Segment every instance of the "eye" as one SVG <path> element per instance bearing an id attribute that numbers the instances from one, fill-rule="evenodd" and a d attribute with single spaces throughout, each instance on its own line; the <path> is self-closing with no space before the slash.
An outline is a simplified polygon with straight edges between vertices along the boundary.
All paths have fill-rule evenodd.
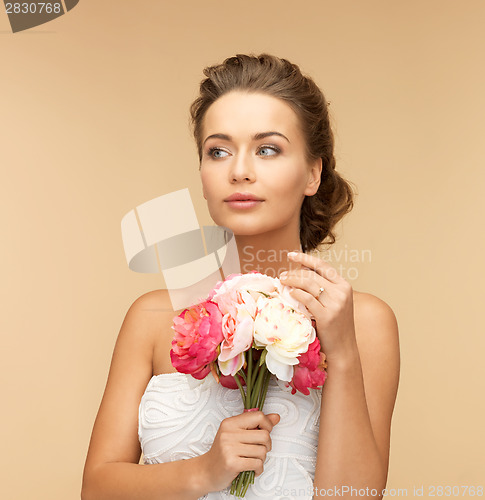
<path id="1" fill-rule="evenodd" d="M 226 157 L 223 155 L 221 155 L 221 153 L 225 153 L 228 154 L 227 152 L 219 148 L 215 147 L 210 147 L 206 154 L 210 157 L 214 159 Z M 216 153 L 218 154 L 213 154 Z"/>
<path id="2" fill-rule="evenodd" d="M 267 152 L 261 156 L 274 156 L 282 151 L 277 147 L 275 146 L 262 146 L 259 148 L 259 152 Z"/>

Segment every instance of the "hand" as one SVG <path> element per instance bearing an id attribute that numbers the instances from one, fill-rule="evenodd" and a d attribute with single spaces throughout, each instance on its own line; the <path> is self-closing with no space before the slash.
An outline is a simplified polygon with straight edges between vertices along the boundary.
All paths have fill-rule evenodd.
<path id="1" fill-rule="evenodd" d="M 262 474 L 267 452 L 271 450 L 272 445 L 270 435 L 271 429 L 280 421 L 280 415 L 273 413 L 266 415 L 261 411 L 244 412 L 236 416 L 225 418 L 221 423 L 210 450 L 204 454 L 206 471 L 211 487 L 210 491 L 219 491 L 227 487 L 240 472 L 254 469 L 256 477 Z"/>
<path id="2" fill-rule="evenodd" d="M 356 349 L 353 300 L 353 290 L 350 284 L 329 264 L 320 258 L 299 252 L 294 252 L 287 255 L 291 262 L 302 265 L 302 269 L 290 269 L 285 276 L 280 276 L 280 281 L 286 286 L 294 287 L 289 294 L 304 305 L 315 320 L 315 329 L 330 367 L 331 360 L 343 357 L 351 349 Z M 320 293 L 320 286 L 325 290 Z"/>

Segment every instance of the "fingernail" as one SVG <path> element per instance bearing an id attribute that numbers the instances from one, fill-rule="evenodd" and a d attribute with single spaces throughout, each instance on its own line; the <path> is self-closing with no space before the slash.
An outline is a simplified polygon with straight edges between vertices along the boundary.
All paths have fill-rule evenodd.
<path id="1" fill-rule="evenodd" d="M 280 274 L 280 278 L 285 278 L 287 275 L 287 271 L 285 271 Z"/>
<path id="2" fill-rule="evenodd" d="M 297 252 L 291 251 L 293 252 L 289 252 L 287 255 L 288 257 L 293 258 L 296 256 L 297 256 Z"/>

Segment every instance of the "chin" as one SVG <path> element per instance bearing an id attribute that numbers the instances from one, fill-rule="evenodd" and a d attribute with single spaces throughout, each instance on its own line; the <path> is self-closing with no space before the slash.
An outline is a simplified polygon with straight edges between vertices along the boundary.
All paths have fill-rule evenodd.
<path id="1" fill-rule="evenodd" d="M 246 216 L 241 216 L 238 221 L 233 218 L 212 218 L 217 225 L 228 228 L 235 236 L 247 236 L 256 235 L 272 231 L 280 227 L 274 220 L 268 223 L 268 221 L 256 220 L 255 219 L 251 220 Z"/>

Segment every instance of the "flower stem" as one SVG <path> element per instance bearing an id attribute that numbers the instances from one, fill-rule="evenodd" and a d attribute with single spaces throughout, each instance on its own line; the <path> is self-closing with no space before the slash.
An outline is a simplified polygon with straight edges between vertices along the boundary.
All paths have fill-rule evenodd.
<path id="1" fill-rule="evenodd" d="M 261 410 L 263 407 L 264 403 L 271 376 L 271 373 L 266 368 L 266 371 L 265 376 L 263 384 L 263 388 L 260 395 L 260 400 L 258 404 L 258 406 Z"/>
<path id="2" fill-rule="evenodd" d="M 252 355 L 253 351 L 251 347 L 247 353 L 247 366 L 248 370 L 245 378 L 242 368 L 234 378 L 240 390 L 245 408 L 248 409 L 257 407 L 262 410 L 268 387 L 271 374 L 267 368 L 266 363 L 259 365 L 259 363 L 254 364 Z M 230 494 L 239 497 L 244 497 L 250 485 L 254 483 L 255 473 L 252 469 L 251 471 L 241 471 L 238 475 L 232 482 L 231 487 Z M 247 389 L 245 394 L 238 376 L 239 372 L 245 381 Z"/>
<path id="3" fill-rule="evenodd" d="M 234 379 L 241 393 L 241 395 L 244 402 L 246 398 L 246 395 L 239 379 L 236 373 L 236 376 L 234 376 Z"/>
<path id="4" fill-rule="evenodd" d="M 255 474 L 253 470 L 249 471 L 246 472 L 248 472 L 248 476 L 243 488 L 242 493 L 241 491 L 241 496 L 244 497 L 250 484 L 254 484 L 254 474 Z"/>
<path id="5" fill-rule="evenodd" d="M 258 375 L 256 383 L 254 388 L 252 391 L 250 402 L 251 402 L 251 407 L 256 407 L 256 404 L 260 396 L 262 382 L 264 377 L 267 370 L 266 365 L 262 365 L 264 366 L 259 367 Z M 258 406 L 259 410 L 263 409 Z"/>
<path id="6" fill-rule="evenodd" d="M 251 398 L 252 384 L 252 369 L 253 367 L 252 348 L 250 348 L 247 353 L 248 359 L 248 370 L 246 386 L 247 385 L 246 397 L 246 401 L 245 399 L 246 404 L 245 408 L 247 409 L 251 408 L 250 403 L 251 401 L 250 396 Z"/>
<path id="7" fill-rule="evenodd" d="M 236 490 L 236 496 L 244 496 L 241 493 L 245 486 L 247 481 L 246 476 L 247 478 L 247 471 L 244 471 L 240 473 L 239 472 L 238 479 Z"/>
<path id="8" fill-rule="evenodd" d="M 257 375 L 258 375 L 260 367 L 258 362 L 257 364 L 256 362 L 256 366 L 254 370 L 253 368 L 253 375 L 251 381 L 251 386 L 254 387 L 256 382 Z"/>

